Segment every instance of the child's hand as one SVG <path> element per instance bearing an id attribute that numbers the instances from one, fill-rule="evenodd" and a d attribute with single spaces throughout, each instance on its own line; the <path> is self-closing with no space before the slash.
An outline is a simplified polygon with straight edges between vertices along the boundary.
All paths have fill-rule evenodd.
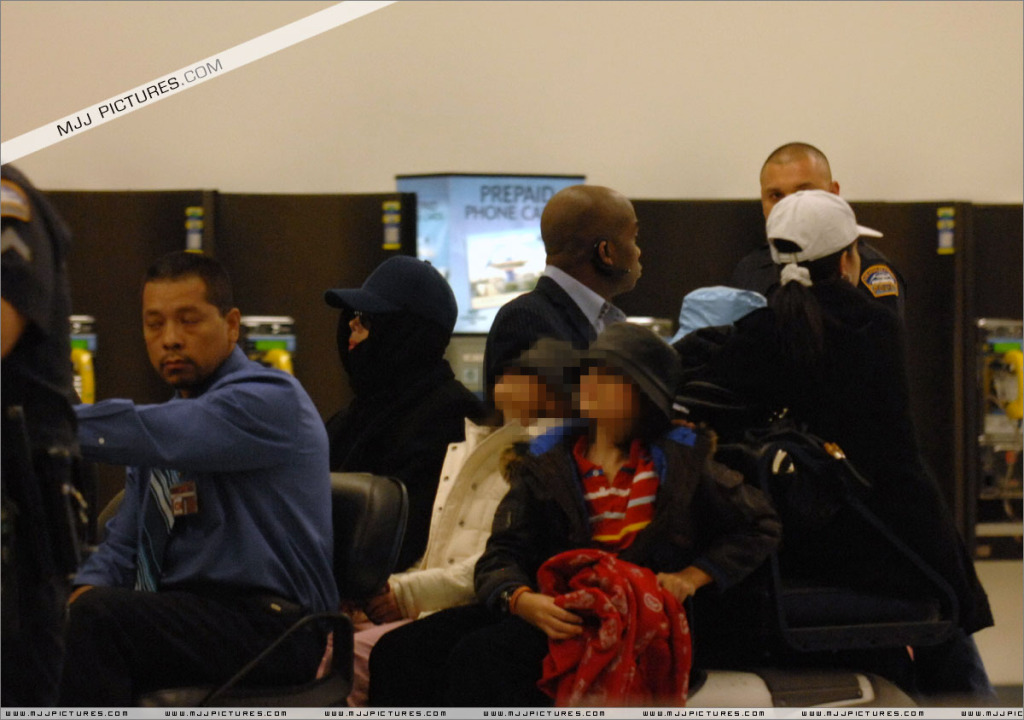
<path id="1" fill-rule="evenodd" d="M 394 591 L 388 586 L 384 591 L 370 598 L 366 603 L 365 610 L 366 614 L 374 623 L 379 624 L 400 620 L 403 616 L 398 604 Z"/>
<path id="2" fill-rule="evenodd" d="M 712 577 L 702 570 L 692 565 L 676 573 L 658 573 L 657 578 L 661 586 L 675 597 L 681 603 L 696 593 L 699 588 L 713 581 Z"/>
<path id="3" fill-rule="evenodd" d="M 583 619 L 577 615 L 556 605 L 553 597 L 539 593 L 531 592 L 525 592 L 519 597 L 515 607 L 515 614 L 543 631 L 550 639 L 559 640 L 571 638 L 582 633 Z"/>

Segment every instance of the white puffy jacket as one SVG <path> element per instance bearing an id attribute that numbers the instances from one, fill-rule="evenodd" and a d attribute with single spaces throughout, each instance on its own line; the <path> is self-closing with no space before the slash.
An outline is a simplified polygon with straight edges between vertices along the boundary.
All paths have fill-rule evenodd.
<path id="1" fill-rule="evenodd" d="M 490 535 L 494 512 L 509 487 L 500 474 L 499 461 L 505 449 L 514 443 L 530 439 L 534 433 L 514 422 L 497 429 L 478 425 L 466 419 L 466 441 L 450 445 L 442 468 L 424 556 L 408 570 L 391 575 L 389 583 L 404 617 L 414 619 L 437 610 L 470 603 L 475 600 L 473 582 L 474 567 Z"/>

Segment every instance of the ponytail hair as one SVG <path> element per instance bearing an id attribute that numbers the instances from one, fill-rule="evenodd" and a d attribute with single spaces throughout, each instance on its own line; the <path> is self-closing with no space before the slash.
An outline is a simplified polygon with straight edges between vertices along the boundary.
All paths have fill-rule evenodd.
<path id="1" fill-rule="evenodd" d="M 775 334 L 784 357 L 789 358 L 797 370 L 806 377 L 820 372 L 824 351 L 824 326 L 822 310 L 817 298 L 810 288 L 814 284 L 844 283 L 840 270 L 840 260 L 843 254 L 849 252 L 856 240 L 850 246 L 824 257 L 798 264 L 809 273 L 810 283 L 806 285 L 797 281 L 785 282 L 770 296 L 769 303 L 775 314 Z M 798 253 L 802 248 L 787 240 L 775 239 L 771 241 L 780 253 Z"/>

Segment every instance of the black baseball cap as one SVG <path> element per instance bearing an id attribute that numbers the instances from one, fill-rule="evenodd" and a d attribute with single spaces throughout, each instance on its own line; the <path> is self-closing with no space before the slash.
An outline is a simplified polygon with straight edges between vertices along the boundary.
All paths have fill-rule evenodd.
<path id="1" fill-rule="evenodd" d="M 332 307 L 348 309 L 373 314 L 392 313 L 404 311 L 417 315 L 437 323 L 449 332 L 453 332 L 458 312 L 458 307 L 453 291 L 442 275 L 429 263 L 410 256 L 393 256 L 380 264 L 366 280 L 360 288 L 327 290 L 324 296 L 326 303 Z"/>

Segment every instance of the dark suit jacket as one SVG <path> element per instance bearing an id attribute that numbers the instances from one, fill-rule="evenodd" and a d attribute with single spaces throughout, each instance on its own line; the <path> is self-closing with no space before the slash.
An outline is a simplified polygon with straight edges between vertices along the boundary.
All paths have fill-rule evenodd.
<path id="1" fill-rule="evenodd" d="M 506 364 L 518 358 L 520 354 L 542 337 L 551 337 L 568 341 L 578 348 L 586 348 L 596 337 L 596 332 L 580 308 L 564 290 L 551 278 L 543 276 L 538 281 L 535 289 L 516 298 L 503 306 L 496 315 L 486 342 L 484 364 L 487 394 L 490 396 L 495 380 Z"/>

